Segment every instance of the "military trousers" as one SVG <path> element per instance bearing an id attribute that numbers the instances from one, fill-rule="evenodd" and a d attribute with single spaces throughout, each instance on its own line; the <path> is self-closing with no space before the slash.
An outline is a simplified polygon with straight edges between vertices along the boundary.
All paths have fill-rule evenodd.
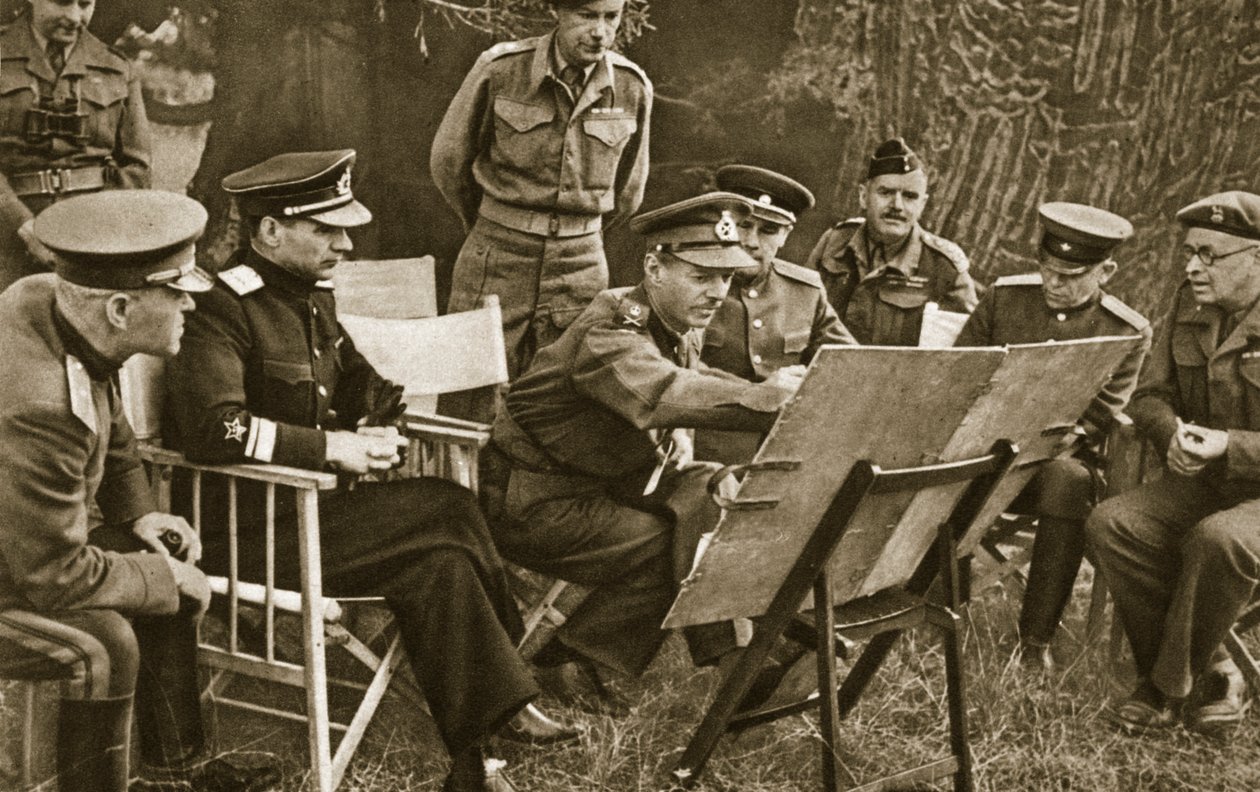
<path id="1" fill-rule="evenodd" d="M 685 470 L 667 472 L 652 495 L 642 495 L 648 475 L 630 475 L 614 481 L 564 473 L 547 473 L 514 468 L 508 479 L 504 509 L 508 519 L 495 521 L 495 540 L 504 556 L 520 566 L 593 588 L 590 594 L 557 631 L 554 638 L 570 650 L 633 677 L 644 672 L 668 634 L 661 625 L 677 593 L 677 585 L 690 571 L 701 535 L 715 527 L 720 511 L 707 494 L 706 483 L 716 466 L 694 465 Z M 688 628 L 685 632 L 696 665 L 709 665 L 737 645 L 733 624 L 724 623 Z"/>
<path id="2" fill-rule="evenodd" d="M 1130 640 L 1139 678 L 1150 681 L 1167 696 L 1177 698 L 1188 695 L 1195 679 L 1210 667 L 1213 656 L 1237 617 L 1254 596 L 1260 577 L 1260 499 L 1226 495 L 1201 477 L 1186 477 L 1169 472 L 1159 479 L 1100 503 L 1086 522 L 1087 537 L 1111 589 L 1117 613 Z"/>
<path id="3" fill-rule="evenodd" d="M 186 608 L 170 616 L 143 615 L 128 619 L 112 609 L 87 609 L 83 610 L 40 612 L 18 610 L 0 612 L 0 678 L 59 680 L 62 698 L 92 700 L 118 699 L 135 695 L 141 754 L 146 765 L 175 769 L 204 757 L 205 743 L 196 668 L 196 623 Z M 126 526 L 106 526 L 91 531 L 91 542 L 119 552 L 137 552 L 145 548 Z"/>
<path id="4" fill-rule="evenodd" d="M 498 295 L 502 312 L 509 376 L 513 380 L 525 371 L 537 350 L 555 341 L 563 331 L 610 282 L 601 233 L 596 232 L 570 237 L 548 237 L 516 230 L 479 217 L 468 234 L 455 263 L 447 313 L 475 309 L 486 294 Z"/>
<path id="5" fill-rule="evenodd" d="M 452 754 L 465 750 L 493 734 L 540 692 L 528 667 L 515 647 L 524 629 L 501 561 L 472 492 L 448 480 L 428 477 L 381 483 L 362 483 L 320 498 L 319 518 L 324 593 L 329 596 L 380 596 L 393 614 L 412 667 L 444 741 Z M 296 588 L 300 580 L 295 517 L 277 508 L 276 577 L 280 586 Z M 241 578 L 262 581 L 265 538 L 262 525 L 242 525 L 238 532 Z M 227 568 L 226 521 L 203 519 L 204 568 L 220 575 Z M 224 500 L 206 496 L 202 503 Z"/>

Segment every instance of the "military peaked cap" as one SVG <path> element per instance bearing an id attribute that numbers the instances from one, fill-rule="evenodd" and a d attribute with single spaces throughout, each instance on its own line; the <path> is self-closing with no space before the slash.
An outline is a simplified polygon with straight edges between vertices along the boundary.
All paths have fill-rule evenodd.
<path id="1" fill-rule="evenodd" d="M 923 163 L 917 154 L 907 146 L 903 138 L 896 137 L 882 143 L 876 150 L 869 162 L 867 176 L 868 180 L 881 175 L 894 174 L 904 174 L 923 169 Z"/>
<path id="2" fill-rule="evenodd" d="M 747 165 L 733 164 L 720 167 L 715 174 L 718 189 L 742 195 L 752 200 L 752 214 L 760 219 L 783 224 L 793 224 L 802 213 L 815 205 L 815 198 L 810 190 L 795 180 L 771 170 Z"/>
<path id="3" fill-rule="evenodd" d="M 177 193 L 153 190 L 118 190 L 75 196 L 49 206 L 35 218 L 32 230 L 37 239 L 58 255 L 56 271 L 64 280 L 84 286 L 106 289 L 135 289 L 164 286 L 190 292 L 205 292 L 214 285 L 211 277 L 194 264 L 194 243 L 205 231 L 207 212 L 197 201 Z"/>
<path id="4" fill-rule="evenodd" d="M 351 189 L 351 170 L 357 153 L 351 149 L 281 154 L 225 177 L 221 184 L 224 190 L 236 198 L 242 212 L 252 217 L 305 218 L 330 226 L 349 227 L 364 225 L 372 219 L 371 212 L 354 198 Z"/>
<path id="5" fill-rule="evenodd" d="M 1052 202 L 1041 205 L 1038 210 L 1044 231 L 1040 248 L 1050 256 L 1042 263 L 1049 269 L 1067 275 L 1081 274 L 1094 265 L 1109 258 L 1113 249 L 1134 234 L 1130 221 L 1111 212 L 1087 205 L 1065 202 Z"/>
<path id="6" fill-rule="evenodd" d="M 630 220 L 631 229 L 645 237 L 650 249 L 665 253 L 699 267 L 721 269 L 732 269 L 758 266 L 757 262 L 743 249 L 738 225 L 752 215 L 752 203 L 739 194 L 724 192 L 711 192 L 638 215 Z"/>
<path id="7" fill-rule="evenodd" d="M 1260 195 L 1241 191 L 1227 191 L 1200 199 L 1179 210 L 1176 215 L 1177 220 L 1189 227 L 1202 227 L 1249 239 L 1260 239 Z"/>

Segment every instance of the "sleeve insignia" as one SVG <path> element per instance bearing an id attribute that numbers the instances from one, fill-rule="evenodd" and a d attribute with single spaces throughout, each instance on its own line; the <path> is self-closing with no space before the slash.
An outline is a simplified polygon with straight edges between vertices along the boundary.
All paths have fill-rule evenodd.
<path id="1" fill-rule="evenodd" d="M 231 421 L 224 421 L 224 425 L 226 432 L 224 440 L 229 440 L 243 443 L 246 432 L 246 428 L 242 423 L 239 416 L 235 416 Z"/>

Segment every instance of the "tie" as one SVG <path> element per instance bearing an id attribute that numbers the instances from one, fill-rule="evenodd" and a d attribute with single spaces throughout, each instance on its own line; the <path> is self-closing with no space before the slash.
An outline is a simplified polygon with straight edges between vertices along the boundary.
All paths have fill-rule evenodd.
<path id="1" fill-rule="evenodd" d="M 566 65 L 561 72 L 561 80 L 569 90 L 570 96 L 575 103 L 582 89 L 585 77 L 583 69 L 577 66 L 571 65 Z"/>
<path id="2" fill-rule="evenodd" d="M 65 50 L 63 45 L 56 42 L 49 42 L 46 51 L 47 59 L 55 74 L 60 75 L 65 66 Z"/>

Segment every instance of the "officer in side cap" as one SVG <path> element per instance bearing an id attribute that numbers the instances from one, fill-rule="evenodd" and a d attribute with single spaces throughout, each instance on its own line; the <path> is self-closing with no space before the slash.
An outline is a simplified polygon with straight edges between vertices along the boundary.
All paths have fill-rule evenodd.
<path id="1" fill-rule="evenodd" d="M 739 195 L 717 191 L 636 216 L 630 226 L 647 241 L 643 281 L 636 286 L 603 291 L 511 387 L 494 426 L 490 466 L 500 476 L 483 484 L 490 510 L 505 519 L 491 520 L 499 550 L 514 563 L 593 588 L 591 593 L 534 658 L 559 694 L 580 695 L 577 679 L 602 681 L 607 670 L 637 677 L 651 661 L 667 634 L 660 627 L 683 576 L 689 571 L 701 535 L 715 527 L 719 511 L 706 494 L 705 483 L 716 465 L 691 464 L 689 428 L 765 431 L 801 381 L 802 366 L 783 368 L 756 384 L 700 365 L 701 334 L 727 295 L 735 271 L 758 266 L 741 245 L 739 224 L 751 215 L 750 201 Z M 732 624 L 687 629 L 693 659 L 699 666 L 713 663 L 736 646 Z"/>
<path id="2" fill-rule="evenodd" d="M 866 176 L 857 193 L 863 216 L 843 221 L 821 236 L 805 265 L 820 272 L 830 300 L 844 324 L 861 344 L 912 346 L 918 345 L 924 305 L 930 301 L 949 312 L 970 313 L 977 304 L 977 289 L 969 273 L 969 259 L 958 245 L 922 228 L 919 222 L 928 200 L 928 177 L 922 159 L 898 137 L 881 143 L 869 161 Z"/>
<path id="3" fill-rule="evenodd" d="M 137 352 L 168 357 L 180 348 L 185 313 L 195 307 L 191 294 L 211 288 L 211 279 L 193 264 L 193 245 L 204 229 L 207 214 L 195 200 L 171 193 L 141 190 L 76 196 L 55 204 L 36 217 L 32 231 L 56 256 L 56 272 L 23 277 L 0 296 L 0 347 L 4 350 L 0 392 L 7 419 L 0 423 L 0 448 L 7 469 L 0 479 L 0 677 L 62 679 L 56 755 L 59 789 L 92 792 L 127 791 L 133 707 L 138 715 L 144 777 L 158 777 L 191 790 L 269 790 L 279 777 L 274 768 L 241 768 L 206 754 L 195 665 L 196 623 L 209 601 L 208 582 L 194 564 L 202 552 L 197 537 L 182 518 L 157 511 L 130 427 L 117 398 L 116 376 L 124 361 Z"/>
<path id="4" fill-rule="evenodd" d="M 1260 254 L 1260 195 L 1232 190 L 1202 198 L 1181 209 L 1176 216 L 1186 232 L 1180 254 L 1187 278 L 1178 290 L 1128 410 L 1139 434 L 1167 459 L 1168 474 L 1102 503 L 1087 521 L 1087 533 L 1113 595 L 1117 613 L 1130 640 L 1139 682 L 1132 694 L 1117 704 L 1113 713 L 1121 724 L 1138 730 L 1175 725 L 1180 704 L 1188 728 L 1214 734 L 1242 720 L 1243 680 L 1221 644 L 1255 592 L 1260 544 Z"/>
<path id="5" fill-rule="evenodd" d="M 742 244 L 758 265 L 736 273 L 731 290 L 705 331 L 701 362 L 752 381 L 762 381 L 780 368 L 808 363 L 821 344 L 856 344 L 830 304 L 817 271 L 776 258 L 799 216 L 814 205 L 814 195 L 798 181 L 768 169 L 732 163 L 716 170 L 717 188 L 742 195 L 750 200 L 753 212 L 739 224 Z M 700 431 L 696 438 L 696 458 L 729 463 L 748 462 L 760 442 L 759 434 Z"/>
<path id="6" fill-rule="evenodd" d="M 1019 623 L 1023 664 L 1031 670 L 1050 671 L 1054 667 L 1050 646 L 1071 593 L 1085 548 L 1084 522 L 1098 495 L 1097 450 L 1132 395 L 1141 365 L 1150 346 L 1151 329 L 1144 317 L 1102 289 L 1118 268 L 1112 251 L 1133 234 L 1130 222 L 1106 210 L 1075 203 L 1052 202 L 1038 208 L 1043 232 L 1037 252 L 1039 272 L 999 278 L 985 295 L 955 341 L 957 346 L 987 346 L 1074 340 L 1102 336 L 1140 335 L 1143 339 L 1124 358 L 1077 424 L 1080 431 L 1064 440 L 1077 445 L 1077 454 L 1048 461 L 1020 496 L 1013 508 L 1038 515 L 1037 530 Z"/>
<path id="7" fill-rule="evenodd" d="M 369 222 L 372 214 L 354 198 L 351 187 L 352 150 L 282 154 L 223 178 L 223 188 L 235 197 L 249 228 L 248 246 L 220 274 L 189 325 L 184 348 L 167 369 L 169 443 L 194 460 L 211 463 L 260 462 L 357 474 L 394 468 L 406 443 L 393 425 L 403 412 L 402 388 L 379 376 L 339 323 L 328 277 L 353 248 L 347 230 Z M 503 736 L 548 743 L 576 737 L 576 731 L 550 720 L 529 703 L 539 691 L 515 644 L 524 631 L 502 566 L 472 492 L 444 479 L 426 477 L 398 480 L 329 493 L 319 501 L 324 587 L 330 594 L 383 596 L 397 618 L 402 641 L 453 762 L 444 790 L 509 790 L 509 782 L 484 755 L 484 742 L 505 723 Z M 263 571 L 249 562 L 263 558 L 263 490 L 241 486 L 241 576 L 262 580 Z M 296 540 L 295 509 L 279 505 L 277 575 L 282 585 L 297 584 L 297 553 L 282 551 Z M 225 521 L 212 515 L 205 520 L 206 568 L 227 567 Z M 202 501 L 212 513 L 227 501 L 209 489 Z"/>

